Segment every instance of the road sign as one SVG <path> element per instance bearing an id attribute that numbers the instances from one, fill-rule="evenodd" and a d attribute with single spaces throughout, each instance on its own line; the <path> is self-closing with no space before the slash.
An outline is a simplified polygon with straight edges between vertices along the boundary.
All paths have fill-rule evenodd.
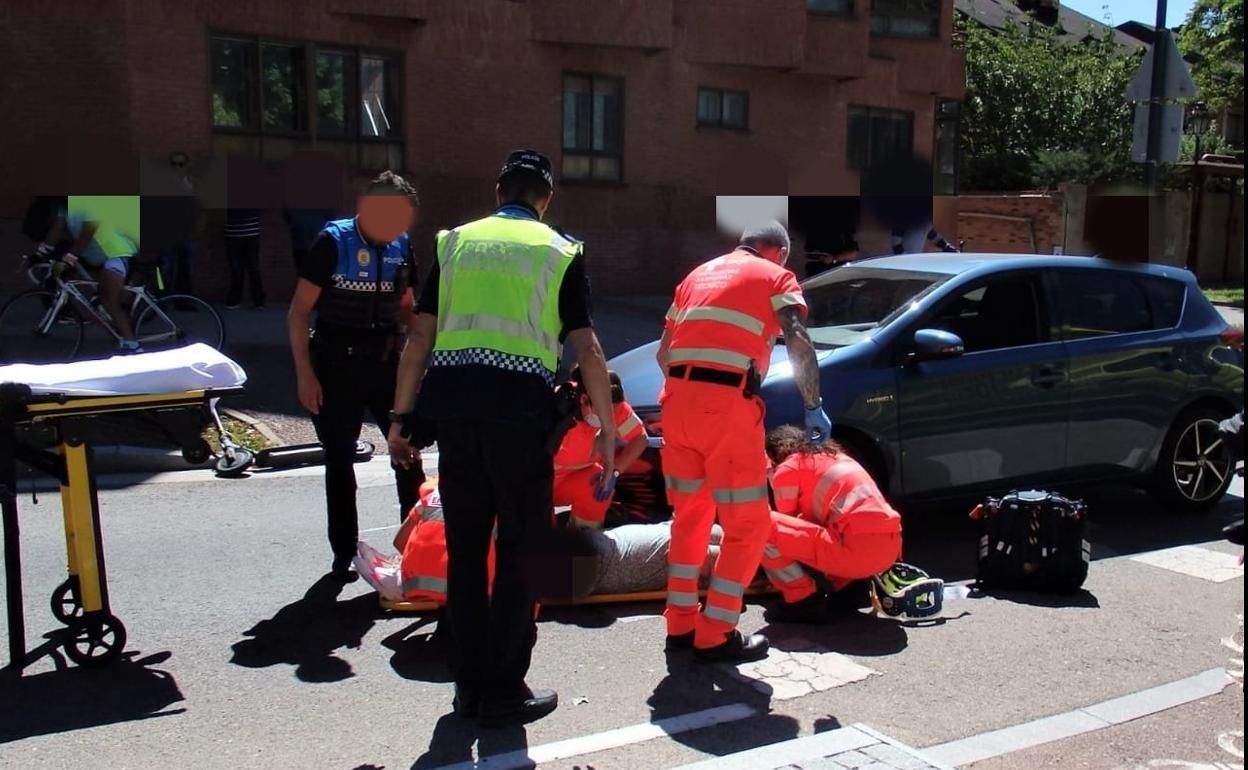
<path id="1" fill-rule="evenodd" d="M 1190 98 L 1196 96 L 1196 86 L 1192 79 L 1188 65 L 1183 59 L 1172 32 L 1166 30 L 1167 41 L 1163 46 L 1165 50 L 1165 79 L 1162 97 L 1166 99 Z M 1156 45 L 1148 49 L 1125 93 L 1126 101 L 1139 102 L 1147 101 L 1150 97 L 1153 60 Z"/>
<path id="2" fill-rule="evenodd" d="M 1184 107 L 1180 104 L 1166 104 L 1161 106 L 1162 110 L 1161 146 L 1159 162 L 1177 162 L 1179 158 L 1184 114 Z M 1147 157 L 1147 143 L 1150 105 L 1146 103 L 1137 103 L 1135 109 L 1135 116 L 1133 133 L 1132 162 L 1144 162 Z"/>

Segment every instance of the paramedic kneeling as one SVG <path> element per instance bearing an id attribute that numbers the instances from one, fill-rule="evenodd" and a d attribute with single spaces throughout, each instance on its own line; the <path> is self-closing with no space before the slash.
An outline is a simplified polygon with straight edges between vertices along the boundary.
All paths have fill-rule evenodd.
<path id="1" fill-rule="evenodd" d="M 761 563 L 768 578 L 782 593 L 783 603 L 769 609 L 766 617 L 769 622 L 818 622 L 824 618 L 828 596 L 818 590 L 815 581 L 803 570 L 804 565 L 826 575 L 834 592 L 845 588 L 849 583 L 888 571 L 902 554 L 901 520 L 865 469 L 832 441 L 815 446 L 798 427 L 785 426 L 772 431 L 766 438 L 766 453 L 774 465 L 771 481 L 777 511 L 772 513 L 772 531 Z"/>

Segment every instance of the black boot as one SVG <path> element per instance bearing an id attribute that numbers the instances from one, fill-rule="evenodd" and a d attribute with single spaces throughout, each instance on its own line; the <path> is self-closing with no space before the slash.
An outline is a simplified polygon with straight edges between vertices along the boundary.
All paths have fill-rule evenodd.
<path id="1" fill-rule="evenodd" d="M 522 692 L 513 697 L 486 696 L 482 698 L 478 712 L 480 725 L 487 727 L 498 727 L 532 722 L 551 714 L 558 707 L 558 697 L 556 692 L 548 689 L 533 691 L 525 686 Z"/>
<path id="2" fill-rule="evenodd" d="M 738 630 L 734 630 L 725 642 L 717 646 L 709 648 L 695 648 L 694 655 L 697 660 L 710 663 L 719 662 L 742 663 L 759 660 L 766 658 L 769 650 L 769 641 L 763 634 L 753 634 L 747 637 Z"/>
<path id="3" fill-rule="evenodd" d="M 782 602 L 769 607 L 765 612 L 765 619 L 770 623 L 817 624 L 825 622 L 828 610 L 828 598 L 826 594 L 820 592 L 816 592 L 794 603 Z"/>

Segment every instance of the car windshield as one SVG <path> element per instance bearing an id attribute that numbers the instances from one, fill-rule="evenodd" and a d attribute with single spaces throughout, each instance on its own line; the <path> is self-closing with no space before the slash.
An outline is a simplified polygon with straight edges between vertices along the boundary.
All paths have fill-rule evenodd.
<path id="1" fill-rule="evenodd" d="M 869 336 L 873 330 L 885 325 L 915 302 L 950 278 L 949 274 L 848 265 L 827 272 L 805 283 L 802 288 L 809 309 L 808 328 L 812 339 L 818 347 L 839 347 L 852 344 Z"/>

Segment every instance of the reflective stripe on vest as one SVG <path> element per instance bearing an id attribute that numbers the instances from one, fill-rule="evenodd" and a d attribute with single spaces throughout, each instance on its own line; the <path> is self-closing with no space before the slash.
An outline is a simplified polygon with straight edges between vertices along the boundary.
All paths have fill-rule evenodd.
<path id="1" fill-rule="evenodd" d="M 690 308 L 675 312 L 672 317 L 673 321 L 678 324 L 688 321 L 716 321 L 734 326 L 757 335 L 762 335 L 765 328 L 764 322 L 746 313 L 730 309 L 707 306 Z"/>
<path id="2" fill-rule="evenodd" d="M 433 364 L 455 360 L 442 354 L 458 351 L 496 351 L 504 356 L 494 365 L 507 369 L 523 368 L 508 362 L 516 359 L 537 361 L 550 374 L 557 369 L 560 353 L 559 335 L 562 329 L 557 299 L 567 269 L 583 247 L 536 220 L 493 215 L 438 234 L 437 247 L 440 275 L 438 318 Z M 491 365 L 489 357 L 480 357 L 473 362 Z"/>
<path id="3" fill-rule="evenodd" d="M 633 414 L 621 423 L 617 425 L 617 434 L 622 437 L 626 435 L 633 430 L 641 426 L 642 424 L 638 416 Z"/>
<path id="4" fill-rule="evenodd" d="M 747 370 L 750 364 L 751 360 L 748 356 L 731 351 L 711 348 L 672 348 L 669 353 L 669 364 L 684 363 L 708 363 L 717 364 L 734 368 L 743 372 Z"/>
<path id="5" fill-rule="evenodd" d="M 783 308 L 791 306 L 806 307 L 806 303 L 804 297 L 801 293 L 785 293 L 771 296 L 771 304 L 774 310 L 779 310 Z"/>

